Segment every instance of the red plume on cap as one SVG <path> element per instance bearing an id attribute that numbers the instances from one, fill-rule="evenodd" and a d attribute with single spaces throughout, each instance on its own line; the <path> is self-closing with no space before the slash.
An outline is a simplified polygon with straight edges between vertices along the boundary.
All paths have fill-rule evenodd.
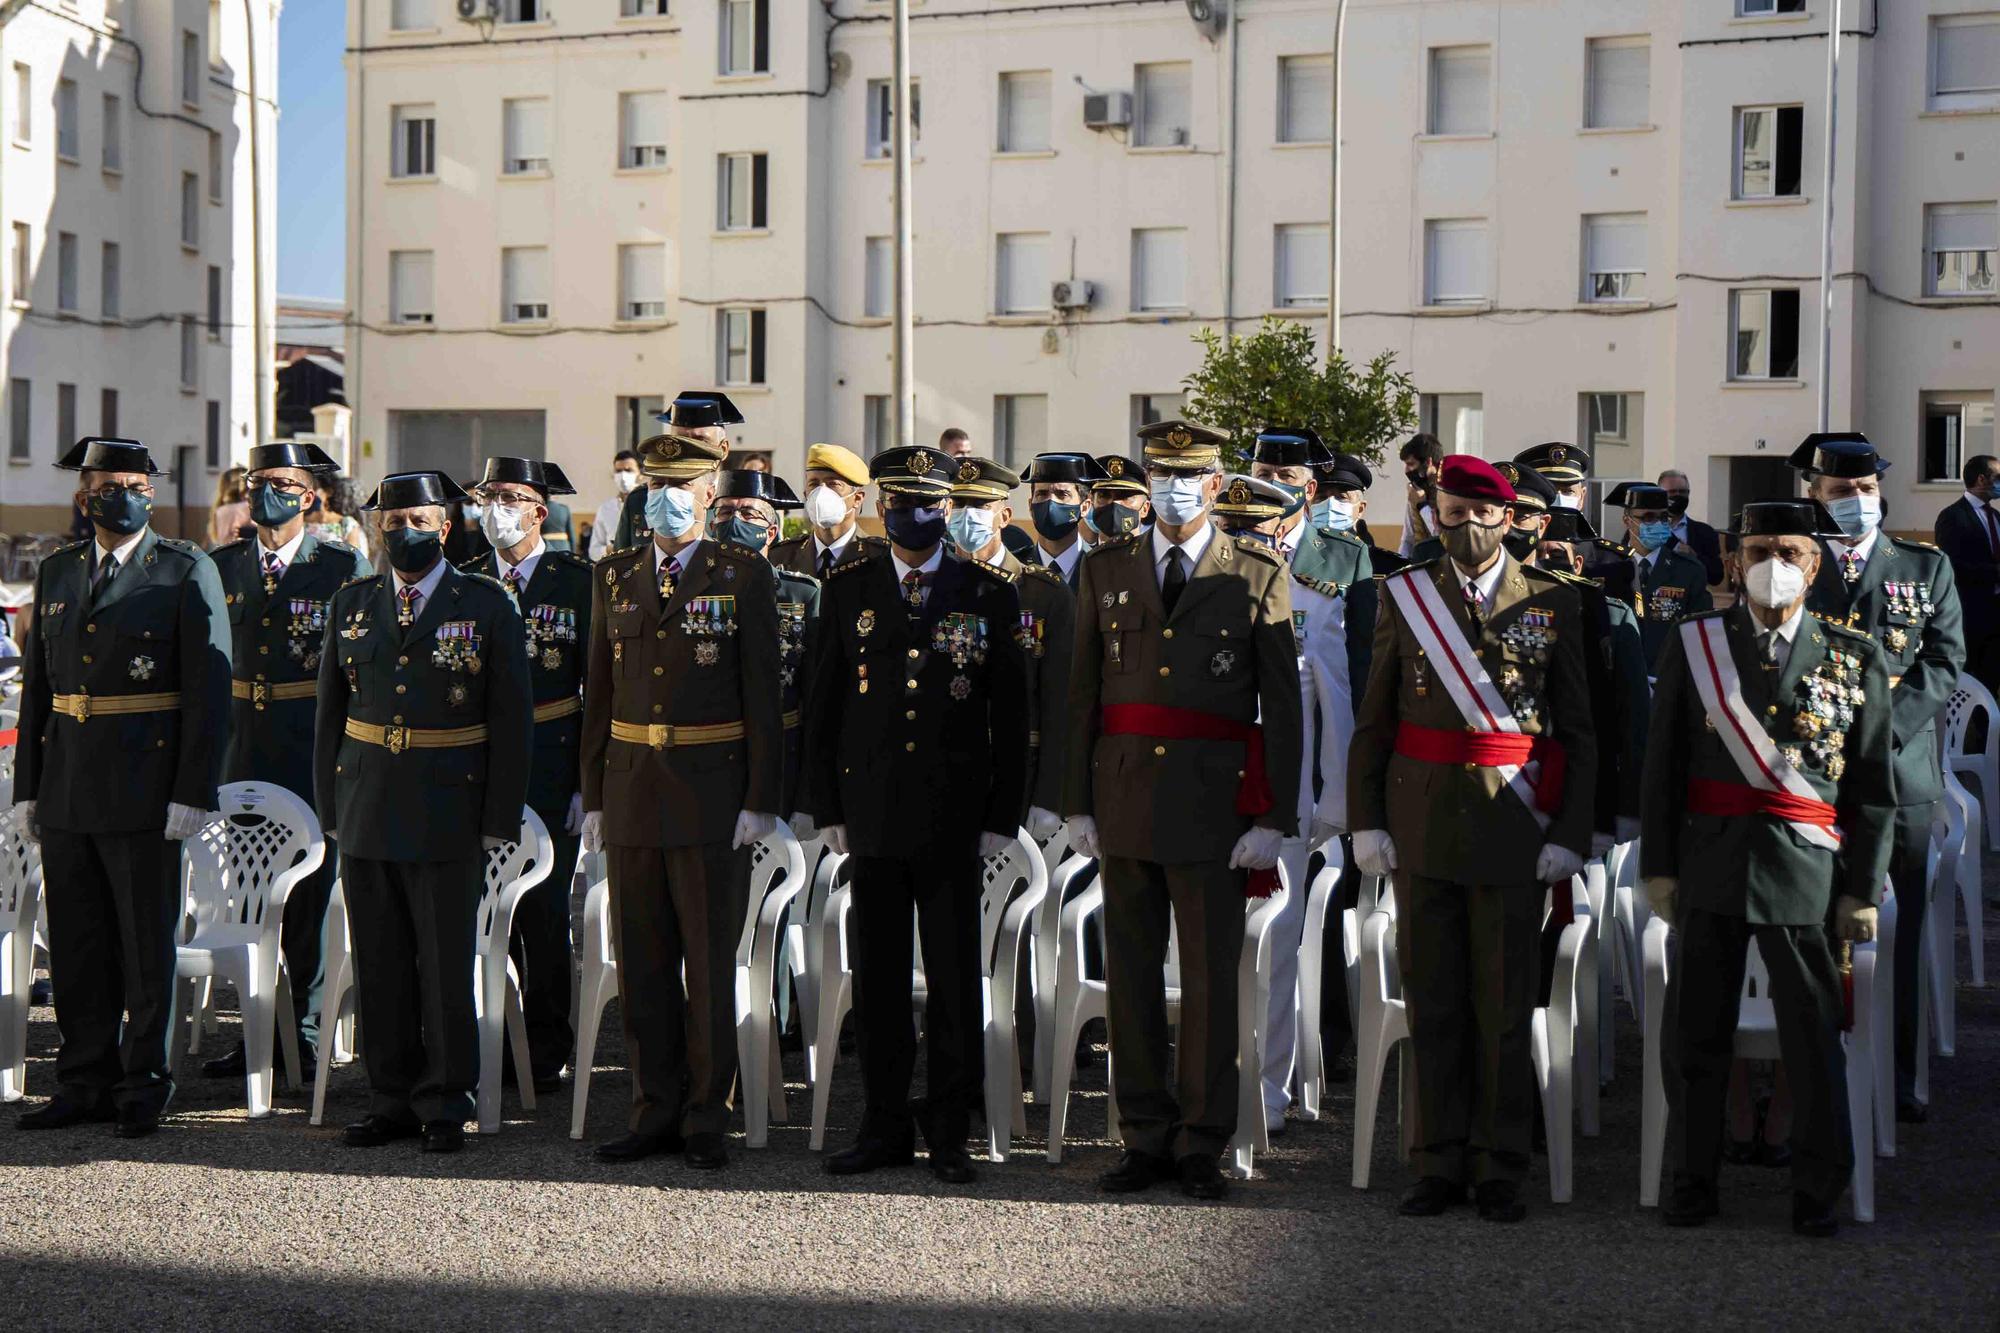
<path id="1" fill-rule="evenodd" d="M 1500 472 L 1487 462 L 1473 455 L 1455 454 L 1443 458 L 1437 488 L 1439 492 L 1471 500 L 1510 504 L 1517 500 L 1516 492 Z"/>

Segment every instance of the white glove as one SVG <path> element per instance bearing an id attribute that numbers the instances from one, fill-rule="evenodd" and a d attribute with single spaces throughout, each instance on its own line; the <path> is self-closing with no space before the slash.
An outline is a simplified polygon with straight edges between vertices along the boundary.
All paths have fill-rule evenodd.
<path id="1" fill-rule="evenodd" d="M 1392 839 L 1385 830 L 1360 830 L 1352 835 L 1356 865 L 1364 875 L 1385 877 L 1398 868 L 1397 853 Z"/>
<path id="2" fill-rule="evenodd" d="M 1269 869 L 1277 864 L 1283 837 L 1276 829 L 1254 826 L 1241 836 L 1232 851 L 1229 863 L 1230 869 L 1263 870 Z"/>
<path id="3" fill-rule="evenodd" d="M 206 812 L 178 803 L 170 802 L 166 812 L 165 836 L 168 840 L 183 841 L 197 835 L 208 820 Z"/>
<path id="4" fill-rule="evenodd" d="M 739 849 L 754 844 L 772 833 L 776 826 L 776 817 L 771 814 L 743 810 L 739 812 L 735 825 L 732 849 Z"/>
<path id="5" fill-rule="evenodd" d="M 849 855 L 849 849 L 846 829 L 844 823 L 822 827 L 820 834 L 828 850 L 839 855 Z"/>
<path id="6" fill-rule="evenodd" d="M 583 818 L 582 801 L 581 792 L 573 794 L 567 810 L 564 823 L 564 832 L 573 835 L 580 831 Z"/>
<path id="7" fill-rule="evenodd" d="M 1620 816 L 1614 818 L 1614 833 L 1618 843 L 1627 843 L 1639 839 L 1641 831 L 1641 821 L 1636 816 Z"/>
<path id="8" fill-rule="evenodd" d="M 1096 823 L 1091 815 L 1070 816 L 1065 823 L 1071 848 L 1079 854 L 1088 858 L 1101 858 L 1101 851 Z"/>
<path id="9" fill-rule="evenodd" d="M 594 854 L 602 851 L 604 846 L 603 831 L 603 816 L 601 811 L 591 811 L 583 815 L 580 827 L 581 845 L 584 852 Z"/>
<path id="10" fill-rule="evenodd" d="M 995 833 L 982 831 L 979 838 L 978 852 L 982 858 L 989 858 L 1001 855 L 1012 847 L 1014 839 Z"/>
<path id="11" fill-rule="evenodd" d="M 40 832 L 37 816 L 37 803 L 32 800 L 16 802 L 12 808 L 15 823 L 27 840 L 33 842 L 40 842 Z"/>
<path id="12" fill-rule="evenodd" d="M 490 835 L 482 835 L 482 849 L 488 852 L 504 848 L 510 840 Z"/>
<path id="13" fill-rule="evenodd" d="M 1537 880 L 1544 884 L 1564 884 L 1583 869 L 1583 858 L 1568 848 L 1550 843 L 1543 845 L 1538 856 L 1536 871 Z"/>
<path id="14" fill-rule="evenodd" d="M 1331 842 L 1346 834 L 1347 830 L 1341 824 L 1316 816 L 1311 821 L 1308 842 L 1309 847 Z"/>
<path id="15" fill-rule="evenodd" d="M 1026 821 L 1026 826 L 1031 837 L 1038 841 L 1045 841 L 1051 837 L 1062 827 L 1063 821 L 1053 811 L 1037 806 L 1030 806 Z"/>
<path id="16" fill-rule="evenodd" d="M 1836 933 L 1841 940 L 1856 943 L 1868 943 L 1876 938 L 1878 922 L 1878 909 L 1857 898 L 1841 894 L 1836 901 L 1835 912 Z"/>
<path id="17" fill-rule="evenodd" d="M 1674 921 L 1674 909 L 1678 886 L 1678 877 L 1666 876 L 1655 876 L 1642 879 L 1641 886 L 1655 914 L 1664 918 L 1670 922 Z"/>
<path id="18" fill-rule="evenodd" d="M 1614 834 L 1601 832 L 1593 832 L 1591 836 L 1590 851 L 1591 858 L 1600 858 L 1606 855 L 1619 841 Z"/>
<path id="19" fill-rule="evenodd" d="M 802 811 L 795 811 L 791 816 L 789 822 L 795 837 L 802 844 L 811 841 L 816 835 L 816 826 L 811 816 Z"/>

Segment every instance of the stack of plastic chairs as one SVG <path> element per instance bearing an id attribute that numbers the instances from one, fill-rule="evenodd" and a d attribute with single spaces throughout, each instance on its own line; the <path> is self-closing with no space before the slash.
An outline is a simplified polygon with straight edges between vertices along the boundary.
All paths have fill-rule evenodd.
<path id="1" fill-rule="evenodd" d="M 1049 892 L 1049 877 L 1042 849 L 1023 829 L 1005 854 L 988 859 L 983 869 L 983 904 L 998 910 L 982 910 L 982 983 L 986 1117 L 991 1161 L 1004 1162 L 1010 1153 L 1012 1137 L 1026 1131 L 1016 1010 L 1017 989 L 1022 980 L 1033 986 L 1032 934 L 1037 911 Z M 1052 844 L 1067 845 L 1059 832 Z"/>
<path id="2" fill-rule="evenodd" d="M 502 1088 L 502 1040 L 510 1038 L 518 1094 L 525 1111 L 536 1107 L 519 981 L 509 953 L 513 915 L 522 897 L 554 873 L 554 843 L 539 815 L 524 806 L 522 826 L 516 839 L 486 851 L 484 869 L 485 888 L 478 910 L 476 937 L 475 997 L 479 1031 L 480 1069 L 477 1097 L 478 1133 L 491 1135 L 499 1129 Z"/>
<path id="3" fill-rule="evenodd" d="M 787 822 L 781 819 L 773 832 L 753 847 L 746 915 L 737 950 L 734 973 L 740 1089 L 747 1148 L 766 1147 L 770 1122 L 786 1123 L 787 1116 L 781 1063 L 775 1028 L 774 984 L 784 945 L 784 923 L 792 903 L 807 887 L 805 854 Z"/>
<path id="4" fill-rule="evenodd" d="M 34 936 L 42 899 L 43 884 L 39 841 L 28 838 L 11 809 L 0 805 L 0 1100 L 15 1101 L 24 1097 L 28 1023 L 33 972 Z"/>

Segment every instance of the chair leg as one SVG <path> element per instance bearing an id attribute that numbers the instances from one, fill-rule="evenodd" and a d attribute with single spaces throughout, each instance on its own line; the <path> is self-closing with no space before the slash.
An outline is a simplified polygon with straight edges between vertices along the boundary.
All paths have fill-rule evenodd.
<path id="1" fill-rule="evenodd" d="M 482 957 L 476 961 L 479 1010 L 477 1017 L 480 1060 L 476 1099 L 477 1133 L 490 1134 L 497 1132 L 500 1120 L 501 1062 L 505 1020 L 504 985 L 494 985 L 497 970 L 492 959 Z"/>
<path id="2" fill-rule="evenodd" d="M 525 1019 L 518 986 L 511 974 L 505 982 L 504 1009 L 505 1024 L 511 1047 L 516 1077 L 517 1094 L 524 1110 L 534 1111 L 536 1104 L 530 1051 L 525 1026 Z"/>
<path id="3" fill-rule="evenodd" d="M 243 975 L 237 978 L 244 1044 L 246 1100 L 250 1119 L 270 1115 L 273 1079 L 272 1068 L 272 1047 L 275 1022 L 275 982 L 276 960 L 263 957 L 261 948 L 251 946 Z"/>
<path id="4" fill-rule="evenodd" d="M 1961 857 L 1957 889 L 1962 902 L 1970 953 L 1970 978 L 1973 986 L 1983 988 L 1986 984 L 1982 890 L 1977 858 Z M 1947 910 L 1944 922 L 1944 943 L 1955 961 L 1955 916 Z"/>
<path id="5" fill-rule="evenodd" d="M 1295 1062 L 1298 1105 L 1303 1119 L 1318 1121 L 1323 1091 L 1324 1071 L 1320 1017 L 1323 982 L 1324 928 L 1316 932 L 1309 929 L 1301 951 L 1297 984 L 1299 1010 Z"/>
<path id="6" fill-rule="evenodd" d="M 767 1042 L 767 1064 L 768 1114 L 772 1123 L 789 1125 L 789 1117 L 785 1082 L 783 1074 L 781 1049 L 777 1039 Z"/>
<path id="7" fill-rule="evenodd" d="M 298 1092 L 302 1086 L 302 1057 L 291 983 L 288 970 L 280 956 L 276 984 L 275 1021 L 285 1074 L 285 1088 L 291 1092 Z"/>
<path id="8" fill-rule="evenodd" d="M 570 1137 L 574 1140 L 583 1139 L 586 1108 L 600 1026 L 604 1010 L 608 1003 L 611 977 L 608 971 L 588 963 L 581 987 L 577 1027 L 578 1041 L 573 1068 L 573 1104 Z"/>
<path id="9" fill-rule="evenodd" d="M 1594 937 L 1586 941 L 1579 954 L 1576 993 L 1580 1008 L 1574 1039 L 1575 1067 L 1571 1088 L 1577 1104 L 1582 1137 L 1595 1138 L 1600 1134 L 1600 1092 L 1602 1077 L 1597 1062 L 1600 1054 L 1599 1029 L 1605 1021 L 1604 1011 L 1599 1007 L 1599 958 Z M 1601 927 L 1601 922 L 1594 920 L 1591 925 L 1593 931 Z"/>
<path id="10" fill-rule="evenodd" d="M 1873 1061 L 1867 1057 L 1873 1052 L 1855 1050 L 1855 1046 L 1866 1044 L 1850 1040 L 1847 1082 L 1847 1090 L 1855 1164 L 1851 1180 L 1853 1219 L 1858 1222 L 1872 1222 L 1874 1218 L 1874 1146 L 1871 1111 L 1874 1078 Z"/>
<path id="11" fill-rule="evenodd" d="M 1069 1095 L 1075 1064 L 1073 1054 L 1083 1023 L 1081 1008 L 1081 981 L 1065 977 L 1059 985 L 1053 1020 L 1050 1026 L 1050 1039 L 1056 1052 L 1072 1052 L 1070 1058 L 1053 1058 L 1050 1070 L 1048 1142 L 1046 1156 L 1049 1164 L 1061 1163 L 1069 1102 Z"/>
<path id="12" fill-rule="evenodd" d="M 350 988 L 346 983 L 346 966 L 330 974 L 322 994 L 320 1017 L 320 1030 L 332 1042 L 343 1020 L 343 1002 Z M 323 1058 L 318 1062 L 313 1091 L 312 1108 L 308 1123 L 317 1126 L 323 1123 L 325 1101 L 330 1072 L 334 1062 L 332 1058 Z"/>
<path id="13" fill-rule="evenodd" d="M 1649 974 L 1646 984 L 1646 1015 L 1644 1037 L 1640 1185 L 1640 1203 L 1642 1207 L 1657 1207 L 1661 1185 L 1668 1112 L 1667 1097 L 1662 1061 L 1664 984 L 1657 984 Z"/>
<path id="14" fill-rule="evenodd" d="M 819 1029 L 814 1041 L 818 1074 L 813 1083 L 813 1112 L 809 1141 L 812 1151 L 823 1151 L 829 1110 L 833 1069 L 837 1057 L 839 1028 L 851 998 L 851 977 L 843 974 L 834 979 L 833 993 L 829 996 L 822 988 Z"/>
<path id="15" fill-rule="evenodd" d="M 1392 1044 L 1388 1039 L 1389 1016 L 1386 1010 L 1370 1015 L 1374 1021 L 1357 1024 L 1358 1038 L 1356 1068 L 1356 1083 L 1351 1185 L 1354 1189 L 1365 1190 L 1369 1189 L 1377 1114 L 1388 1052 Z"/>

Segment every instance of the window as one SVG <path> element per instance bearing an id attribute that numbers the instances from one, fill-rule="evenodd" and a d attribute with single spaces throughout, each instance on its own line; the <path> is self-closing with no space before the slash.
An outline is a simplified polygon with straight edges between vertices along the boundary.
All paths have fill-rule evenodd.
<path id="1" fill-rule="evenodd" d="M 1579 395 L 1580 440 L 1591 457 L 1595 476 L 1640 475 L 1645 471 L 1643 453 L 1643 393 L 1595 391 Z"/>
<path id="2" fill-rule="evenodd" d="M 547 17 L 543 0 L 501 0 L 500 8 L 500 22 L 514 24 L 535 23 L 544 21 Z"/>
<path id="3" fill-rule="evenodd" d="M 436 27 L 435 10 L 436 0 L 391 0 L 391 29 L 399 31 L 428 30 Z"/>
<path id="4" fill-rule="evenodd" d="M 1047 272 L 1048 233 L 1002 233 L 996 239 L 996 312 L 1002 314 L 1042 313 L 1050 309 L 1051 292 Z"/>
<path id="5" fill-rule="evenodd" d="M 70 448 L 80 436 L 77 419 L 77 386 L 72 383 L 59 383 L 57 387 L 57 403 L 56 446 L 58 455 Z"/>
<path id="6" fill-rule="evenodd" d="M 869 81 L 867 88 L 868 119 L 866 143 L 867 156 L 871 158 L 887 158 L 893 155 L 894 98 L 892 80 L 878 79 Z M 911 140 L 913 156 L 916 145 L 921 141 L 921 82 L 912 78 L 910 86 Z"/>
<path id="7" fill-rule="evenodd" d="M 1586 215 L 1583 220 L 1583 252 L 1586 260 L 1581 299 L 1587 302 L 1643 301 L 1647 235 L 1645 214 Z"/>
<path id="8" fill-rule="evenodd" d="M 1650 43 L 1646 37 L 1595 38 L 1587 44 L 1585 127 L 1597 129 L 1642 127 L 1650 122 Z"/>
<path id="9" fill-rule="evenodd" d="M 18 144 L 26 145 L 32 143 L 32 79 L 30 66 L 17 62 L 13 65 L 15 111 L 13 129 L 13 138 Z"/>
<path id="10" fill-rule="evenodd" d="M 665 397 L 656 395 L 619 396 L 617 400 L 618 428 L 618 448 L 636 449 L 639 443 L 659 433 L 657 417 L 666 407 Z"/>
<path id="11" fill-rule="evenodd" d="M 1922 394 L 1923 428 L 1921 448 L 1924 482 L 1959 483 L 1965 459 L 1995 452 L 1995 403 L 1992 392 L 1954 393 L 1950 392 L 1930 392 Z"/>
<path id="12" fill-rule="evenodd" d="M 75 234 L 67 232 L 59 232 L 57 239 L 57 306 L 60 311 L 75 312 L 78 308 L 78 243 Z"/>
<path id="13" fill-rule="evenodd" d="M 1438 437 L 1447 453 L 1480 453 L 1483 442 L 1483 397 L 1476 393 L 1428 393 L 1419 395 L 1419 430 Z"/>
<path id="14" fill-rule="evenodd" d="M 392 148 L 392 175 L 398 177 L 427 177 L 435 174 L 435 107 L 430 105 L 406 105 L 392 108 L 393 143 Z"/>
<path id="15" fill-rule="evenodd" d="M 667 131 L 668 94 L 660 91 L 622 93 L 620 100 L 620 117 L 621 133 L 619 167 L 627 169 L 661 167 L 668 162 Z"/>
<path id="16" fill-rule="evenodd" d="M 181 211 L 180 238 L 183 246 L 192 249 L 198 248 L 200 240 L 200 214 L 199 210 L 200 188 L 199 178 L 194 172 L 183 172 L 181 182 Z"/>
<path id="17" fill-rule="evenodd" d="M 1425 305 L 1464 305 L 1481 303 L 1487 299 L 1487 228 L 1485 219 L 1428 220 L 1425 225 Z"/>
<path id="18" fill-rule="evenodd" d="M 181 49 L 180 95 L 182 103 L 188 107 L 198 109 L 204 64 L 203 47 L 200 37 L 191 30 L 183 30 Z"/>
<path id="19" fill-rule="evenodd" d="M 208 161 L 207 198 L 213 204 L 221 204 L 224 198 L 223 167 L 223 138 L 219 132 L 210 132 L 207 145 Z"/>
<path id="20" fill-rule="evenodd" d="M 725 76 L 769 72 L 769 0 L 721 0 L 721 46 L 719 69 Z"/>
<path id="21" fill-rule="evenodd" d="M 768 182 L 767 155 L 763 153 L 731 153 L 718 157 L 718 229 L 726 231 L 763 229 L 767 224 L 767 204 Z"/>
<path id="22" fill-rule="evenodd" d="M 103 134 L 101 148 L 101 169 L 108 173 L 122 172 L 122 100 L 117 95 L 105 94 L 102 101 Z"/>
<path id="23" fill-rule="evenodd" d="M 183 388 L 192 391 L 198 383 L 199 368 L 196 323 L 193 317 L 184 315 L 180 319 L 179 325 L 180 347 L 179 365 L 180 381 Z"/>
<path id="24" fill-rule="evenodd" d="M 1737 15 L 1744 17 L 1753 17 L 1805 12 L 1805 0 L 1738 0 Z"/>
<path id="25" fill-rule="evenodd" d="M 550 168 L 549 143 L 549 104 L 547 99 L 508 99 L 503 102 L 503 173 L 512 175 L 547 172 Z"/>
<path id="26" fill-rule="evenodd" d="M 502 321 L 509 323 L 546 321 L 549 317 L 549 251 L 544 247 L 511 247 L 502 249 Z"/>
<path id="27" fill-rule="evenodd" d="M 1316 308 L 1325 306 L 1329 298 L 1329 232 L 1325 225 L 1278 225 L 1274 232 L 1274 305 L 1280 308 Z"/>
<path id="28" fill-rule="evenodd" d="M 31 383 L 27 378 L 10 378 L 8 391 L 10 424 L 8 454 L 10 461 L 26 461 L 32 458 L 32 436 Z"/>
<path id="29" fill-rule="evenodd" d="M 766 313 L 763 309 L 723 308 L 717 311 L 717 374 L 721 384 L 733 386 L 761 384 L 765 381 Z"/>
<path id="30" fill-rule="evenodd" d="M 211 66 L 219 67 L 224 64 L 223 37 L 222 0 L 209 0 L 208 9 L 208 23 L 206 32 L 208 59 Z"/>
<path id="31" fill-rule="evenodd" d="M 1996 250 L 2000 250 L 2000 222 L 1996 222 L 1996 204 L 1989 202 L 1968 204 L 1942 204 L 1926 206 L 1926 291 L 1932 295 L 1996 295 Z"/>
<path id="32" fill-rule="evenodd" d="M 2000 14 L 1986 13 L 1932 18 L 1930 34 L 1930 104 L 1933 109 L 1962 109 L 2000 106 Z"/>
<path id="33" fill-rule="evenodd" d="M 219 470 L 222 465 L 222 428 L 221 405 L 219 401 L 210 399 L 205 403 L 204 459 L 206 468 L 211 471 Z"/>
<path id="34" fill-rule="evenodd" d="M 1131 308 L 1136 312 L 1186 309 L 1186 230 L 1178 228 L 1134 229 L 1131 246 Z"/>
<path id="35" fill-rule="evenodd" d="M 31 302 L 32 243 L 30 227 L 25 223 L 17 222 L 12 225 L 12 300 L 21 304 L 27 304 Z"/>
<path id="36" fill-rule="evenodd" d="M 891 237 L 877 236 L 866 238 L 864 268 L 864 316 L 871 318 L 889 318 L 893 310 L 894 261 Z"/>
<path id="37" fill-rule="evenodd" d="M 1136 106 L 1132 140 L 1136 147 L 1185 146 L 1192 142 L 1192 113 L 1191 64 L 1184 62 L 1138 65 L 1135 72 Z"/>
<path id="38" fill-rule="evenodd" d="M 865 456 L 870 458 L 890 446 L 893 423 L 889 395 L 865 395 L 864 402 L 863 442 Z"/>
<path id="39" fill-rule="evenodd" d="M 666 17 L 669 13 L 669 0 L 620 0 L 620 17 Z"/>
<path id="40" fill-rule="evenodd" d="M 1152 394 L 1133 394 L 1130 400 L 1130 437 L 1128 451 L 1133 458 L 1142 457 L 1142 444 L 1138 438 L 1138 431 L 1145 426 L 1182 416 L 1183 402 L 1180 392 Z"/>
<path id="41" fill-rule="evenodd" d="M 1778 107 L 1740 107 L 1736 114 L 1736 177 L 1734 198 L 1743 199 L 1795 197 L 1800 194 L 1802 147 L 1803 108 L 1798 106 Z"/>
<path id="42" fill-rule="evenodd" d="M 121 314 L 121 297 L 120 246 L 114 242 L 103 242 L 101 250 L 100 273 L 100 314 L 106 320 L 117 320 Z"/>
<path id="43" fill-rule="evenodd" d="M 207 332 L 211 340 L 218 340 L 222 337 L 224 322 L 224 290 L 222 269 L 215 264 L 207 267 Z"/>
<path id="44" fill-rule="evenodd" d="M 1041 394 L 996 395 L 994 399 L 993 422 L 993 448 L 996 461 L 1010 467 L 1021 465 L 1047 449 L 1048 398 Z"/>
<path id="45" fill-rule="evenodd" d="M 999 90 L 999 150 L 1003 152 L 1046 152 L 1051 146 L 1050 127 L 1051 77 L 1049 71 L 1020 71 L 1000 74 Z"/>
<path id="46" fill-rule="evenodd" d="M 1478 135 L 1492 132 L 1492 113 L 1490 84 L 1491 52 L 1488 46 L 1433 47 L 1430 52 L 1430 77 L 1427 132 L 1434 135 Z"/>
<path id="47" fill-rule="evenodd" d="M 1729 307 L 1731 352 L 1728 378 L 1734 380 L 1793 379 L 1798 376 L 1799 325 L 1799 292 L 1795 289 L 1732 289 Z"/>
<path id="48" fill-rule="evenodd" d="M 619 249 L 620 296 L 619 301 L 619 318 L 626 321 L 663 320 L 667 314 L 666 247 L 664 243 L 622 244 Z"/>
<path id="49" fill-rule="evenodd" d="M 117 389 L 105 388 L 100 391 L 100 425 L 99 434 L 108 437 L 116 437 L 119 433 L 118 429 L 119 409 L 119 395 Z"/>
<path id="50" fill-rule="evenodd" d="M 58 82 L 56 108 L 57 155 L 64 161 L 75 162 L 80 158 L 80 134 L 77 85 L 73 80 L 63 79 Z"/>
<path id="51" fill-rule="evenodd" d="M 1316 56 L 1282 56 L 1279 62 L 1277 136 L 1280 143 L 1327 143 L 1330 139 L 1332 123 L 1332 55 Z"/>

